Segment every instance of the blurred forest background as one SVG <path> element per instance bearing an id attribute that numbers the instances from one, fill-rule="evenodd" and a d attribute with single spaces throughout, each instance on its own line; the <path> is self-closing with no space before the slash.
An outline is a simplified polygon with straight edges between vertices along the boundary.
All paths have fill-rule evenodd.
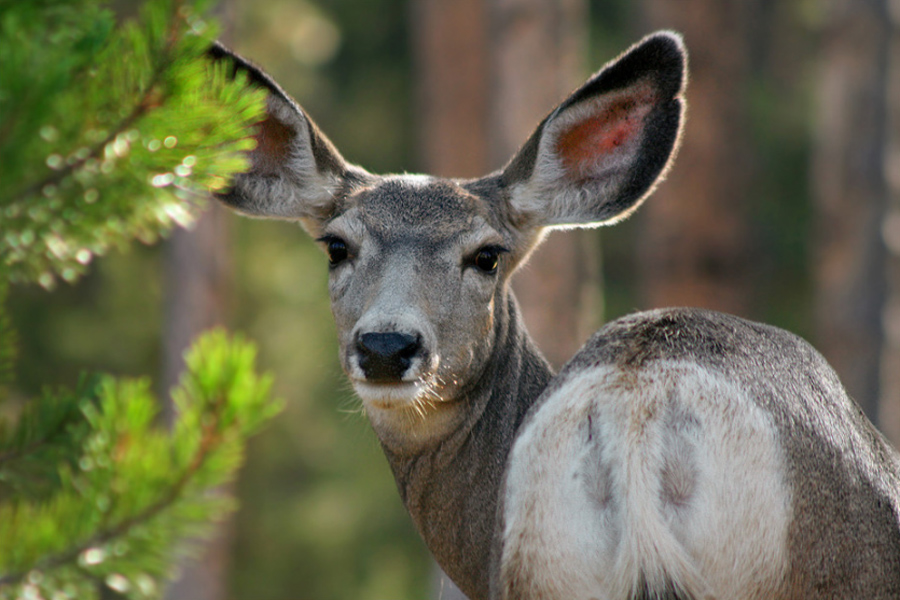
<path id="1" fill-rule="evenodd" d="M 553 363 L 561 364 L 600 323 L 634 310 L 667 305 L 703 305 L 784 327 L 814 342 L 837 368 L 854 398 L 897 445 L 900 439 L 900 5 L 889 0 L 224 0 L 220 9 L 227 44 L 261 65 L 302 104 L 347 158 L 375 172 L 424 171 L 450 176 L 474 176 L 500 167 L 550 109 L 591 72 L 651 30 L 666 28 L 682 32 L 691 55 L 689 114 L 682 151 L 670 176 L 636 218 L 601 231 L 555 233 L 518 277 L 517 288 L 530 327 Z M 217 322 L 244 333 L 260 345 L 261 367 L 275 372 L 277 391 L 289 408 L 253 442 L 236 490 L 243 508 L 212 544 L 210 557 L 170 591 L 170 598 L 257 600 L 318 599 L 395 600 L 452 596 L 436 580 L 429 556 L 403 510 L 381 450 L 338 366 L 326 286 L 326 260 L 296 224 L 240 219 L 213 205 L 193 233 L 179 232 L 164 244 L 98 259 L 82 282 L 49 293 L 37 287 L 13 287 L 9 311 L 21 337 L 17 387 L 22 395 L 35 395 L 43 385 L 74 384 L 80 371 L 101 371 L 130 375 L 158 373 L 162 393 L 179 369 L 181 348 L 197 331 Z M 116 1 L 123 18 L 134 13 L 137 0 Z"/>

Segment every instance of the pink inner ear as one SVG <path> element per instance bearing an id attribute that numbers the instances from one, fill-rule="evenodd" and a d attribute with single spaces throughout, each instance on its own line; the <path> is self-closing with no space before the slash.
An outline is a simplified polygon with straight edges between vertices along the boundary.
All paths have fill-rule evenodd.
<path id="1" fill-rule="evenodd" d="M 289 155 L 291 142 L 294 136 L 293 130 L 270 114 L 258 124 L 254 138 L 257 142 L 257 148 L 251 153 L 254 169 L 259 172 L 265 174 L 276 174 L 285 163 Z"/>
<path id="2" fill-rule="evenodd" d="M 605 158 L 614 156 L 624 144 L 638 137 L 643 129 L 644 119 L 652 108 L 654 99 L 653 91 L 644 88 L 622 96 L 609 103 L 598 105 L 595 112 L 561 132 L 556 143 L 556 150 L 562 161 L 566 171 L 584 177 L 591 177 L 593 171 L 602 166 Z"/>

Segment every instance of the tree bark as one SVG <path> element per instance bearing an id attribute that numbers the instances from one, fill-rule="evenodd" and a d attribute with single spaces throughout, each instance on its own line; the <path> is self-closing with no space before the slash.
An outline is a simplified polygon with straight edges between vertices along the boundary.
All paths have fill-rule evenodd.
<path id="1" fill-rule="evenodd" d="M 227 223 L 228 216 L 222 207 L 212 203 L 191 230 L 176 230 L 166 244 L 165 253 L 166 291 L 163 351 L 163 379 L 166 391 L 173 387 L 184 369 L 184 352 L 196 336 L 203 331 L 226 322 L 228 289 L 230 281 L 230 268 Z M 201 551 L 198 556 L 183 563 L 178 577 L 165 592 L 167 600 L 224 600 L 228 597 L 227 585 L 232 529 L 231 520 L 216 525 L 210 540 L 193 542 L 200 545 Z M 174 407 L 170 400 L 164 407 L 164 417 L 170 426 L 175 418 Z"/>
<path id="2" fill-rule="evenodd" d="M 413 37 L 417 99 L 418 133 L 417 142 L 422 163 L 416 167 L 436 176 L 464 178 L 474 177 L 485 174 L 487 163 L 486 109 L 487 103 L 487 53 L 485 0 L 413 0 L 411 7 L 411 28 Z"/>
<path id="3" fill-rule="evenodd" d="M 640 303 L 645 307 L 672 306 L 697 306 L 746 315 L 750 312 L 753 283 L 752 255 L 748 227 L 748 188 L 752 176 L 746 105 L 751 35 L 748 31 L 754 21 L 755 3 L 736 0 L 687 0 L 675 3 L 662 0 L 644 0 L 644 11 L 648 29 L 671 28 L 682 32 L 690 53 L 690 79 L 687 92 L 688 117 L 675 167 L 639 214 L 641 232 L 638 255 Z"/>
<path id="4" fill-rule="evenodd" d="M 838 372 L 850 394 L 877 425 L 878 416 L 880 354 L 883 341 L 882 316 L 886 291 L 885 285 L 886 253 L 882 232 L 887 200 L 884 165 L 886 121 L 888 35 L 887 3 L 883 0 L 860 2 L 849 0 L 832 0 L 827 6 L 826 24 L 820 54 L 822 58 L 818 95 L 819 107 L 812 171 L 815 215 L 814 246 L 814 271 L 816 290 L 815 320 L 817 345 Z"/>

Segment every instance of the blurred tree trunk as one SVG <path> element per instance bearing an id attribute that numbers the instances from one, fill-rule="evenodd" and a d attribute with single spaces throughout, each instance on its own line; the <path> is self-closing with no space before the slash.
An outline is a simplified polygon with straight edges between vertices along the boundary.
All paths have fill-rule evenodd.
<path id="1" fill-rule="evenodd" d="M 227 211 L 211 198 L 209 205 L 191 230 L 176 229 L 164 248 L 164 275 L 165 281 L 163 347 L 163 375 L 164 393 L 159 396 L 165 399 L 184 369 L 184 352 L 199 333 L 227 321 L 231 266 Z M 183 562 L 176 579 L 165 591 L 165 600 L 226 600 L 229 596 L 227 587 L 233 525 L 230 519 L 216 525 L 209 539 L 195 542 L 199 549 L 196 557 Z M 231 1 L 224 0 L 217 6 L 216 15 L 226 29 L 224 39 L 231 24 Z M 170 398 L 163 408 L 164 419 L 170 427 L 175 417 L 175 409 Z"/>
<path id="2" fill-rule="evenodd" d="M 198 333 L 226 321 L 226 302 L 230 268 L 227 224 L 229 216 L 222 207 L 211 202 L 210 206 L 197 222 L 192 230 L 176 230 L 166 243 L 164 263 L 166 285 L 163 342 L 163 381 L 167 392 L 175 385 L 184 368 L 183 353 Z M 197 558 L 184 561 L 177 580 L 170 585 L 165 596 L 168 600 L 223 600 L 227 598 L 227 578 L 231 541 L 231 520 L 218 524 L 209 540 L 198 543 L 201 550 Z M 173 405 L 170 400 L 163 410 L 167 423 L 171 425 L 175 417 Z"/>
<path id="3" fill-rule="evenodd" d="M 885 166 L 888 190 L 887 211 L 883 224 L 883 238 L 888 251 L 886 268 L 887 298 L 883 314 L 885 338 L 881 360 L 881 383 L 879 413 L 879 421 L 882 429 L 894 445 L 900 449 L 900 358 L 900 11 L 893 9 L 890 13 L 888 72 L 888 84 L 886 89 L 888 136 L 886 148 Z"/>
<path id="4" fill-rule="evenodd" d="M 584 53 L 587 9 L 584 0 L 415 0 L 411 15 L 416 61 L 421 169 L 432 174 L 451 177 L 476 177 L 502 166 L 527 138 L 539 122 L 579 81 Z M 568 359 L 592 330 L 599 299 L 599 246 L 593 233 L 569 232 L 555 234 L 516 277 L 516 291 L 529 329 L 552 363 L 558 366 Z M 434 596 L 447 600 L 464 597 L 445 577 L 437 581 Z"/>
<path id="5" fill-rule="evenodd" d="M 827 5 L 821 52 L 821 67 L 818 98 L 819 106 L 812 171 L 815 209 L 814 270 L 816 289 L 816 340 L 819 348 L 837 370 L 849 392 L 877 424 L 878 410 L 880 353 L 883 341 L 882 315 L 885 299 L 885 246 L 881 231 L 884 220 L 887 198 L 884 164 L 887 124 L 886 118 L 888 35 L 889 31 L 886 0 L 831 0 Z"/>
<path id="6" fill-rule="evenodd" d="M 488 4 L 489 78 L 487 131 L 489 136 L 488 164 L 492 170 L 505 164 L 524 142 L 544 116 L 581 82 L 585 69 L 588 8 L 585 0 L 490 0 Z M 580 231 L 554 232 L 516 276 L 514 288 L 530 332 L 550 362 L 557 368 L 567 361 L 596 327 L 601 314 L 600 248 L 596 230 Z"/>
<path id="7" fill-rule="evenodd" d="M 675 169 L 639 214 L 641 231 L 638 254 L 641 304 L 646 307 L 669 306 L 700 306 L 747 316 L 752 306 L 753 273 L 747 210 L 752 170 L 746 105 L 752 36 L 759 9 L 758 2 L 737 0 L 685 0 L 681 2 L 643 0 L 646 29 L 669 28 L 682 32 L 690 54 L 690 78 L 687 90 L 688 119 Z"/>
<path id="8" fill-rule="evenodd" d="M 471 178 L 486 173 L 487 159 L 486 115 L 487 97 L 487 66 L 486 11 L 485 0 L 413 0 L 411 7 L 411 29 L 413 37 L 417 99 L 417 144 L 422 163 L 415 166 L 426 172 L 443 177 Z"/>

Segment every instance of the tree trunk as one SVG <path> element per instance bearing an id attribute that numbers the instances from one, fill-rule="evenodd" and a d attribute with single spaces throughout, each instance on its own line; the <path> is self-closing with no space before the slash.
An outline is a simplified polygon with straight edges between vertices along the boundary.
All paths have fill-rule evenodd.
<path id="1" fill-rule="evenodd" d="M 886 93 L 888 134 L 885 161 L 888 191 L 888 206 L 883 225 L 883 237 L 888 253 L 886 263 L 887 297 L 883 314 L 885 339 L 881 359 L 881 384 L 879 410 L 879 421 L 882 429 L 894 445 L 900 449 L 900 358 L 900 11 L 892 10 L 890 16 L 888 78 Z"/>
<path id="2" fill-rule="evenodd" d="M 752 177 L 746 103 L 752 23 L 757 3 L 734 0 L 687 0 L 680 2 L 645 0 L 644 6 L 648 29 L 672 28 L 682 33 L 690 53 L 690 79 L 687 92 L 688 117 L 682 144 L 675 167 L 639 215 L 641 231 L 638 255 L 641 303 L 645 307 L 672 306 L 699 306 L 745 315 L 750 311 L 753 285 L 752 255 L 748 230 L 748 188 Z"/>
<path id="3" fill-rule="evenodd" d="M 486 108 L 487 104 L 487 68 L 486 11 L 485 0 L 413 0 L 411 8 L 411 30 L 413 35 L 418 119 L 418 146 L 422 164 L 415 166 L 436 176 L 465 178 L 478 176 L 487 172 Z"/>
<path id="4" fill-rule="evenodd" d="M 587 4 L 582 0 L 493 0 L 489 3 L 488 26 L 490 87 L 488 101 L 489 164 L 492 169 L 502 166 L 528 137 L 542 118 L 581 82 L 586 48 Z M 530 332 L 551 363 L 557 368 L 569 359 L 596 327 L 601 309 L 599 244 L 596 231 L 554 232 L 515 277 L 514 288 Z"/>
<path id="5" fill-rule="evenodd" d="M 818 97 L 819 109 L 812 171 L 815 209 L 814 270 L 816 289 L 816 343 L 837 371 L 849 392 L 877 425 L 880 353 L 883 341 L 882 314 L 885 298 L 885 246 L 881 232 L 887 203 L 884 164 L 886 121 L 888 30 L 887 5 L 884 0 L 861 1 L 833 0 L 828 4 L 821 51 L 822 58 Z"/>
<path id="6" fill-rule="evenodd" d="M 163 350 L 164 354 L 163 379 L 167 391 L 175 385 L 184 368 L 183 353 L 197 335 L 208 328 L 225 323 L 227 291 L 230 271 L 227 226 L 228 216 L 222 207 L 212 204 L 191 230 L 176 230 L 165 246 L 166 297 Z M 227 575 L 229 563 L 231 532 L 231 521 L 226 521 L 217 525 L 211 538 L 201 543 L 201 551 L 197 558 L 188 560 L 182 564 L 179 576 L 166 591 L 167 600 L 225 600 L 227 596 Z M 164 418 L 171 425 L 175 417 L 173 405 L 170 400 L 164 408 Z"/>

